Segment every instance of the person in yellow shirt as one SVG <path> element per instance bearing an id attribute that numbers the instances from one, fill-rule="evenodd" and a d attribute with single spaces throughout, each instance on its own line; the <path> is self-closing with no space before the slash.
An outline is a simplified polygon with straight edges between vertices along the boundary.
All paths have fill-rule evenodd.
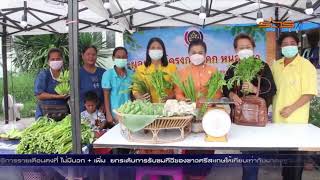
<path id="1" fill-rule="evenodd" d="M 302 57 L 298 54 L 298 47 L 299 39 L 296 33 L 290 32 L 292 33 L 284 33 L 280 35 L 278 43 L 281 47 L 281 51 L 284 57 L 281 59 L 273 63 L 272 70 L 277 89 L 276 95 L 274 96 L 273 103 L 273 123 L 308 123 L 309 115 L 310 100 L 317 94 L 317 77 L 315 67 L 307 60 Z M 284 180 L 301 180 L 304 165 L 302 157 L 300 156 L 301 152 L 294 152 L 280 152 L 280 154 L 295 154 L 296 159 L 294 163 L 290 162 L 283 164 L 282 175 Z"/>
<path id="2" fill-rule="evenodd" d="M 302 57 L 298 54 L 298 47 L 299 39 L 295 33 L 285 33 L 281 35 L 278 42 L 281 47 L 281 50 L 284 57 L 279 60 L 274 62 L 272 66 L 272 70 L 276 85 L 278 90 L 273 100 L 273 121 L 276 123 L 308 123 L 309 115 L 310 101 L 317 93 L 317 75 L 315 67 L 307 60 Z"/>
<path id="3" fill-rule="evenodd" d="M 150 90 L 150 94 L 146 93 L 147 94 L 140 94 L 137 91 L 133 90 L 133 94 L 136 99 L 142 99 L 151 100 L 152 103 L 157 103 L 166 101 L 168 99 L 174 99 L 175 97 L 173 89 L 166 89 L 167 97 L 161 99 L 156 92 L 156 90 L 150 83 L 150 74 L 158 70 L 162 71 L 168 74 L 169 75 L 165 75 L 165 80 L 167 81 L 171 81 L 170 76 L 172 74 L 176 72 L 176 67 L 175 65 L 168 62 L 165 45 L 164 45 L 163 41 L 159 38 L 155 37 L 150 39 L 147 46 L 146 59 L 145 63 L 137 68 L 136 70 L 136 74 L 138 78 L 142 78 L 145 82 Z"/>

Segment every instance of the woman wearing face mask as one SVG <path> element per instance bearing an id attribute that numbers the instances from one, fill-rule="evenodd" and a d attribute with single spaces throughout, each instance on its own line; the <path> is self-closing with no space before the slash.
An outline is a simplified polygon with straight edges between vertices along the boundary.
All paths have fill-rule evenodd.
<path id="1" fill-rule="evenodd" d="M 206 95 L 208 90 L 206 87 L 207 83 L 217 70 L 215 67 L 207 65 L 205 62 L 207 50 L 206 44 L 201 40 L 195 40 L 190 43 L 188 48 L 188 52 L 191 64 L 184 68 L 179 71 L 178 73 L 181 80 L 184 81 L 190 76 L 191 76 L 194 82 L 196 94 L 202 93 L 202 95 Z M 197 169 L 197 171 L 191 172 L 186 172 L 186 174 L 189 178 L 187 179 L 197 179 L 200 177 L 204 179 L 210 172 L 211 168 L 206 168 L 202 167 L 201 169 Z M 182 90 L 177 86 L 175 86 L 176 99 L 182 101 L 190 101 L 185 96 Z M 192 150 L 188 150 L 184 152 L 187 154 L 214 154 L 214 151 Z M 222 95 L 221 91 L 218 91 L 214 98 L 220 98 Z"/>
<path id="2" fill-rule="evenodd" d="M 279 38 L 278 43 L 281 47 L 281 51 L 284 57 L 281 59 L 274 62 L 272 66 L 272 70 L 278 90 L 273 100 L 273 119 L 274 123 L 290 123 L 288 124 L 296 123 L 300 124 L 303 123 L 307 124 L 309 119 L 310 100 L 317 94 L 317 73 L 315 68 L 311 63 L 311 62 L 305 59 L 298 54 L 298 47 L 299 39 L 296 33 L 282 33 Z M 282 172 L 283 180 L 301 180 L 303 168 L 303 162 L 300 156 L 296 155 L 297 160 L 295 164 L 289 163 L 284 165 Z M 300 154 L 296 152 L 280 152 L 284 154 Z"/>
<path id="3" fill-rule="evenodd" d="M 272 74 L 271 69 L 270 71 L 269 65 L 263 62 L 264 68 L 257 74 L 261 76 L 260 88 L 260 92 L 257 92 L 258 81 L 257 77 L 251 82 L 244 83 L 239 87 L 233 86 L 235 87 L 229 90 L 226 86 L 223 89 L 224 96 L 229 98 L 235 102 L 235 106 L 241 105 L 242 102 L 240 97 L 244 96 L 243 95 L 240 90 L 245 90 L 253 94 L 259 93 L 259 97 L 263 98 L 266 102 L 267 106 L 271 105 L 272 99 L 276 92 L 276 88 Z M 251 36 L 244 34 L 240 34 L 235 37 L 234 42 L 234 48 L 241 62 L 244 59 L 253 56 L 254 54 L 255 43 Z M 252 166 L 243 166 L 243 171 L 242 180 L 257 180 L 258 176 L 259 164 L 256 164 Z M 232 78 L 234 74 L 234 67 L 231 66 L 227 71 L 225 75 L 225 80 L 228 80 Z M 250 153 L 254 153 L 258 154 L 262 152 L 241 152 L 244 154 Z M 234 105 L 231 105 L 231 114 L 233 114 Z M 234 66 L 239 62 L 236 62 L 232 64 Z"/>
<path id="4" fill-rule="evenodd" d="M 169 75 L 176 72 L 176 66 L 173 64 L 169 64 L 168 61 L 165 46 L 163 42 L 160 38 L 152 38 L 149 42 L 147 47 L 146 58 L 144 65 L 140 66 L 136 69 L 137 76 L 143 78 L 146 82 L 148 85 L 151 94 L 140 94 L 137 92 L 133 91 L 133 94 L 136 99 L 141 99 L 152 100 L 150 101 L 154 103 L 158 103 L 161 101 L 165 101 L 168 99 L 173 99 L 175 96 L 173 90 L 174 89 L 167 89 L 167 97 L 164 97 L 166 98 L 160 100 L 160 98 L 157 94 L 155 88 L 152 88 L 154 87 L 150 85 L 149 75 L 157 70 L 163 71 L 164 72 L 168 74 L 165 78 L 168 82 L 170 79 Z"/>
<path id="5" fill-rule="evenodd" d="M 257 92 L 258 82 L 257 78 L 250 82 L 246 82 L 242 84 L 238 87 L 234 86 L 234 88 L 229 90 L 226 86 L 223 89 L 224 96 L 229 98 L 235 102 L 235 105 L 239 105 L 242 103 L 241 98 L 243 95 L 240 90 L 243 90 L 249 92 L 252 94 L 258 93 L 261 98 L 265 99 L 267 106 L 271 105 L 272 99 L 276 92 L 276 88 L 272 74 L 269 65 L 262 61 L 264 68 L 257 74 L 261 76 L 260 91 L 261 92 Z M 254 56 L 255 43 L 251 36 L 241 33 L 235 37 L 234 42 L 234 48 L 240 60 L 243 60 L 248 57 Z M 231 66 L 227 71 L 225 76 L 225 80 L 228 80 L 232 78 L 234 74 L 234 67 Z M 235 66 L 238 62 L 236 62 L 231 65 Z"/>
<path id="6" fill-rule="evenodd" d="M 191 63 L 192 64 L 179 71 L 179 75 L 182 81 L 186 81 L 190 74 L 195 84 L 196 95 L 200 93 L 204 95 L 207 94 L 207 90 L 206 85 L 209 80 L 214 73 L 218 71 L 215 67 L 207 65 L 205 62 L 207 50 L 207 47 L 205 43 L 201 40 L 195 40 L 190 43 L 188 50 L 189 55 Z M 180 88 L 176 86 L 175 88 L 176 98 L 178 100 L 186 100 L 185 96 L 183 92 Z M 219 98 L 223 95 L 220 91 L 216 94 L 215 98 Z"/>
<path id="7" fill-rule="evenodd" d="M 127 50 L 123 47 L 118 47 L 114 49 L 112 58 L 115 64 L 113 68 L 107 71 L 103 74 L 102 83 L 102 87 L 104 91 L 104 101 L 107 118 L 108 123 L 112 124 L 114 123 L 112 110 L 119 108 L 123 104 L 129 100 L 130 100 L 130 92 L 127 92 L 132 82 L 131 78 L 133 74 L 131 70 L 127 68 L 127 61 L 128 55 Z"/>
<path id="8" fill-rule="evenodd" d="M 103 91 L 101 84 L 102 77 L 105 71 L 103 68 L 97 67 L 96 68 L 97 54 L 97 48 L 94 46 L 86 46 L 82 51 L 83 66 L 80 69 L 80 106 L 81 112 L 85 110 L 84 101 L 86 92 L 92 91 L 94 92 L 98 95 L 99 101 L 100 102 L 99 109 L 104 112 L 104 108 L 103 104 L 104 100 Z"/>
<path id="9" fill-rule="evenodd" d="M 55 92 L 55 88 L 58 84 L 59 82 L 57 80 L 59 77 L 63 66 L 63 62 L 62 53 L 60 49 L 54 48 L 49 50 L 48 55 L 48 59 L 49 69 L 44 70 L 40 72 L 36 78 L 35 82 L 34 91 L 36 97 L 38 101 L 35 117 L 37 119 L 42 116 L 45 115 L 43 111 L 44 106 L 49 105 L 53 105 L 60 106 L 66 108 L 66 112 L 68 108 L 67 105 L 67 95 L 59 95 Z"/>

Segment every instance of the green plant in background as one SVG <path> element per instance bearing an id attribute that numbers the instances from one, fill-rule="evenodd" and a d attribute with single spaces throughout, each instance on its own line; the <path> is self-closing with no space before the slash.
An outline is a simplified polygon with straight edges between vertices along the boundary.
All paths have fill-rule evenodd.
<path id="1" fill-rule="evenodd" d="M 13 60 L 13 64 L 21 70 L 24 71 L 36 71 L 43 68 L 47 67 L 47 56 L 49 49 L 54 47 L 59 48 L 63 51 L 63 57 L 66 61 L 65 62 L 67 65 L 68 61 L 67 53 L 68 55 L 68 49 L 67 47 L 68 43 L 67 34 L 50 34 L 48 35 L 24 36 L 15 36 L 13 42 L 14 51 L 16 56 Z"/>
<path id="2" fill-rule="evenodd" d="M 24 107 L 21 112 L 21 116 L 24 118 L 26 117 L 30 117 L 34 116 L 34 112 L 32 111 L 36 109 L 36 106 L 37 102 L 34 93 L 34 81 L 36 76 L 36 72 L 23 72 L 25 73 L 13 74 L 11 78 L 11 76 L 9 76 L 9 94 L 13 95 L 15 98 L 17 102 L 25 104 L 24 105 Z M 3 82 L 1 78 L 0 83 L 0 98 L 2 101 L 3 97 Z M 1 110 L 1 115 L 3 118 L 3 110 Z"/>
<path id="3" fill-rule="evenodd" d="M 318 127 L 320 127 L 320 97 L 314 97 L 311 102 L 310 107 L 309 123 L 313 124 Z"/>
<path id="4" fill-rule="evenodd" d="M 95 32 L 93 33 L 81 33 L 79 37 L 79 56 L 81 60 L 81 53 L 84 48 L 84 47 L 92 45 L 96 47 L 98 50 L 97 58 L 97 62 L 96 64 L 100 67 L 106 68 L 103 62 L 103 59 L 108 57 L 109 56 L 101 51 L 100 50 L 107 47 L 111 42 L 107 41 L 103 41 L 103 38 L 102 33 Z"/>
<path id="5" fill-rule="evenodd" d="M 14 66 L 18 68 L 22 71 L 37 71 L 46 67 L 47 67 L 47 56 L 49 49 L 54 47 L 59 48 L 63 51 L 63 56 L 65 64 L 65 69 L 69 64 L 69 60 L 68 53 L 69 55 L 68 44 L 68 38 L 67 34 L 51 34 L 49 35 L 23 36 L 15 36 L 13 41 L 14 45 L 13 45 L 16 56 L 13 61 Z M 79 57 L 81 60 L 81 52 L 85 46 L 89 46 L 92 45 L 96 46 L 99 52 L 98 53 L 97 65 L 104 68 L 103 58 L 108 58 L 108 55 L 99 50 L 107 47 L 111 42 L 107 41 L 103 41 L 102 33 L 94 33 L 80 33 L 79 38 Z"/>
<path id="6" fill-rule="evenodd" d="M 137 40 L 132 37 L 132 33 L 131 35 L 128 31 L 125 31 L 123 34 L 123 39 L 125 44 L 127 44 L 130 50 L 135 51 L 141 48 L 143 47 L 137 43 Z M 144 32 L 142 31 L 137 31 L 138 34 L 144 34 Z"/>
<path id="7" fill-rule="evenodd" d="M 259 41 L 265 38 L 265 34 L 266 30 L 264 28 L 260 28 L 257 26 L 226 26 L 225 25 L 224 30 L 230 31 L 233 36 L 235 36 L 240 33 L 245 33 L 251 35 L 254 40 L 258 42 Z"/>

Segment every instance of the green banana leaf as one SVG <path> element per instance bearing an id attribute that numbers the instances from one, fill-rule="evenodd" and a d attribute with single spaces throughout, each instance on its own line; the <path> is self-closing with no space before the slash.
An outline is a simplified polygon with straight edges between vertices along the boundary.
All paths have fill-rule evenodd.
<path id="1" fill-rule="evenodd" d="M 125 127 L 128 129 L 133 132 L 137 132 L 137 131 L 141 130 L 155 121 L 157 117 L 160 117 L 157 115 L 140 115 L 126 114 L 122 114 L 123 118 L 122 121 Z"/>

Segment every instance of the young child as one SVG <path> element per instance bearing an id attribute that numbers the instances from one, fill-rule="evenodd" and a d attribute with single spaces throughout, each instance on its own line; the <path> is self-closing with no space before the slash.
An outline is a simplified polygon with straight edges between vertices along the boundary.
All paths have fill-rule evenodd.
<path id="1" fill-rule="evenodd" d="M 85 107 L 86 110 L 81 113 L 81 118 L 90 122 L 91 128 L 96 131 L 101 130 L 106 128 L 106 122 L 107 122 L 104 114 L 98 111 L 97 106 L 99 102 L 99 100 L 97 94 L 94 92 L 90 91 L 85 94 L 85 99 L 84 103 Z"/>

